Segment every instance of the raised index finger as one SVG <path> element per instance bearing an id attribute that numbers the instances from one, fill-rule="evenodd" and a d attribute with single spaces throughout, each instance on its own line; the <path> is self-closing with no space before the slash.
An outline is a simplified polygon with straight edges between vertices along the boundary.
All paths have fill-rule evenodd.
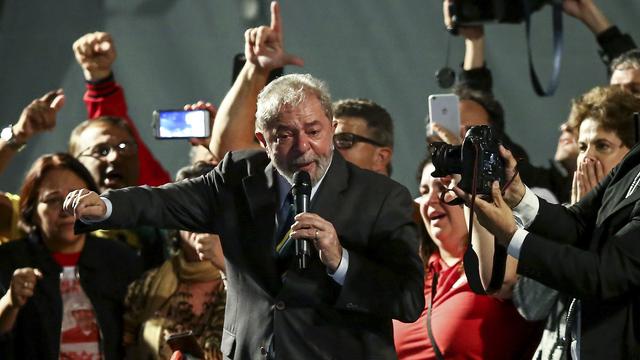
<path id="1" fill-rule="evenodd" d="M 277 1 L 272 1 L 271 4 L 271 23 L 270 27 L 276 34 L 277 32 L 279 39 L 281 36 L 281 21 L 280 10 L 279 5 Z"/>
<path id="2" fill-rule="evenodd" d="M 39 98 L 39 100 L 43 101 L 48 104 L 49 104 L 59 95 L 60 89 L 56 90 L 53 90 L 48 92 Z"/>

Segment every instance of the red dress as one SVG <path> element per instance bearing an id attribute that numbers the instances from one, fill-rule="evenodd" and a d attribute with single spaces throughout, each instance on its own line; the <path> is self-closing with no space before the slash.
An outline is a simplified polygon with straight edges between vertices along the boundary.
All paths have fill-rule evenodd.
<path id="1" fill-rule="evenodd" d="M 537 323 L 530 323 L 522 319 L 511 302 L 473 293 L 468 284 L 461 261 L 449 268 L 437 254 L 431 256 L 425 278 L 425 303 L 427 307 L 431 300 L 431 290 L 433 274 L 439 273 L 436 296 L 433 304 L 431 323 L 434 339 L 446 359 L 515 359 L 530 358 L 539 339 L 539 327 Z M 428 336 L 426 324 L 427 316 L 426 306 L 419 319 L 413 323 L 404 323 L 394 320 L 394 341 L 399 360 L 437 359 Z"/>
<path id="2" fill-rule="evenodd" d="M 87 90 L 84 95 L 83 99 L 87 109 L 89 119 L 93 119 L 100 116 L 111 116 L 120 117 L 126 120 L 133 134 L 138 147 L 138 154 L 140 169 L 138 184 L 143 185 L 158 186 L 172 181 L 169 174 L 158 161 L 154 157 L 140 136 L 135 124 L 128 115 L 128 111 L 123 89 L 114 80 L 112 76 L 110 77 L 102 81 L 95 83 L 86 83 Z"/>

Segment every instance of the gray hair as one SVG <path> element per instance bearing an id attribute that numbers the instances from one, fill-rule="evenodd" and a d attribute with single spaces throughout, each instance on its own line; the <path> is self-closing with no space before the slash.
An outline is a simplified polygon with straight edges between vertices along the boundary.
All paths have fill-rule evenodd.
<path id="1" fill-rule="evenodd" d="M 257 131 L 263 132 L 268 129 L 273 128 L 274 124 L 279 118 L 281 112 L 284 106 L 297 106 L 306 100 L 309 95 L 316 96 L 320 103 L 327 118 L 331 121 L 333 117 L 332 104 L 330 94 L 327 85 L 322 81 L 308 74 L 290 74 L 281 77 L 273 81 L 262 90 L 258 96 L 256 115 L 256 127 Z"/>
<path id="2" fill-rule="evenodd" d="M 611 72 L 618 70 L 640 69 L 640 49 L 632 49 L 622 54 L 614 59 L 612 60 L 610 68 Z"/>

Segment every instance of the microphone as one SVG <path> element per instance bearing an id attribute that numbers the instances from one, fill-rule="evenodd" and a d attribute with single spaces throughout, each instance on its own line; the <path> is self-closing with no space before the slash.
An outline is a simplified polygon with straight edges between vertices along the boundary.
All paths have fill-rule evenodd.
<path id="1" fill-rule="evenodd" d="M 291 191 L 293 196 L 295 207 L 295 213 L 298 214 L 308 211 L 312 186 L 311 185 L 311 181 L 309 173 L 301 170 L 294 173 L 293 178 L 294 183 Z M 298 260 L 298 269 L 306 269 L 310 253 L 309 243 L 308 239 L 296 239 L 295 247 L 296 251 L 296 256 Z"/>

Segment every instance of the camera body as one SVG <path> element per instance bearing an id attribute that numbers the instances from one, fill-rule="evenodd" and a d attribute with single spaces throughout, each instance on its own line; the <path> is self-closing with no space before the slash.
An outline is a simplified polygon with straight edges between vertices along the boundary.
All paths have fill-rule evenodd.
<path id="1" fill-rule="evenodd" d="M 489 126 L 482 125 L 469 128 L 461 145 L 450 145 L 443 142 L 433 142 L 429 147 L 435 169 L 431 176 L 442 177 L 459 173 L 462 177 L 458 187 L 468 193 L 472 193 L 474 181 L 476 185 L 476 194 L 490 195 L 493 182 L 497 180 L 502 185 L 505 181 L 504 162 L 499 152 L 500 141 Z"/>
<path id="2" fill-rule="evenodd" d="M 449 7 L 449 11 L 452 22 L 452 27 L 478 25 L 495 22 L 500 23 L 519 23 L 524 21 L 525 13 L 525 6 L 524 2 L 527 2 L 530 13 L 537 11 L 550 0 L 452 0 Z"/>

